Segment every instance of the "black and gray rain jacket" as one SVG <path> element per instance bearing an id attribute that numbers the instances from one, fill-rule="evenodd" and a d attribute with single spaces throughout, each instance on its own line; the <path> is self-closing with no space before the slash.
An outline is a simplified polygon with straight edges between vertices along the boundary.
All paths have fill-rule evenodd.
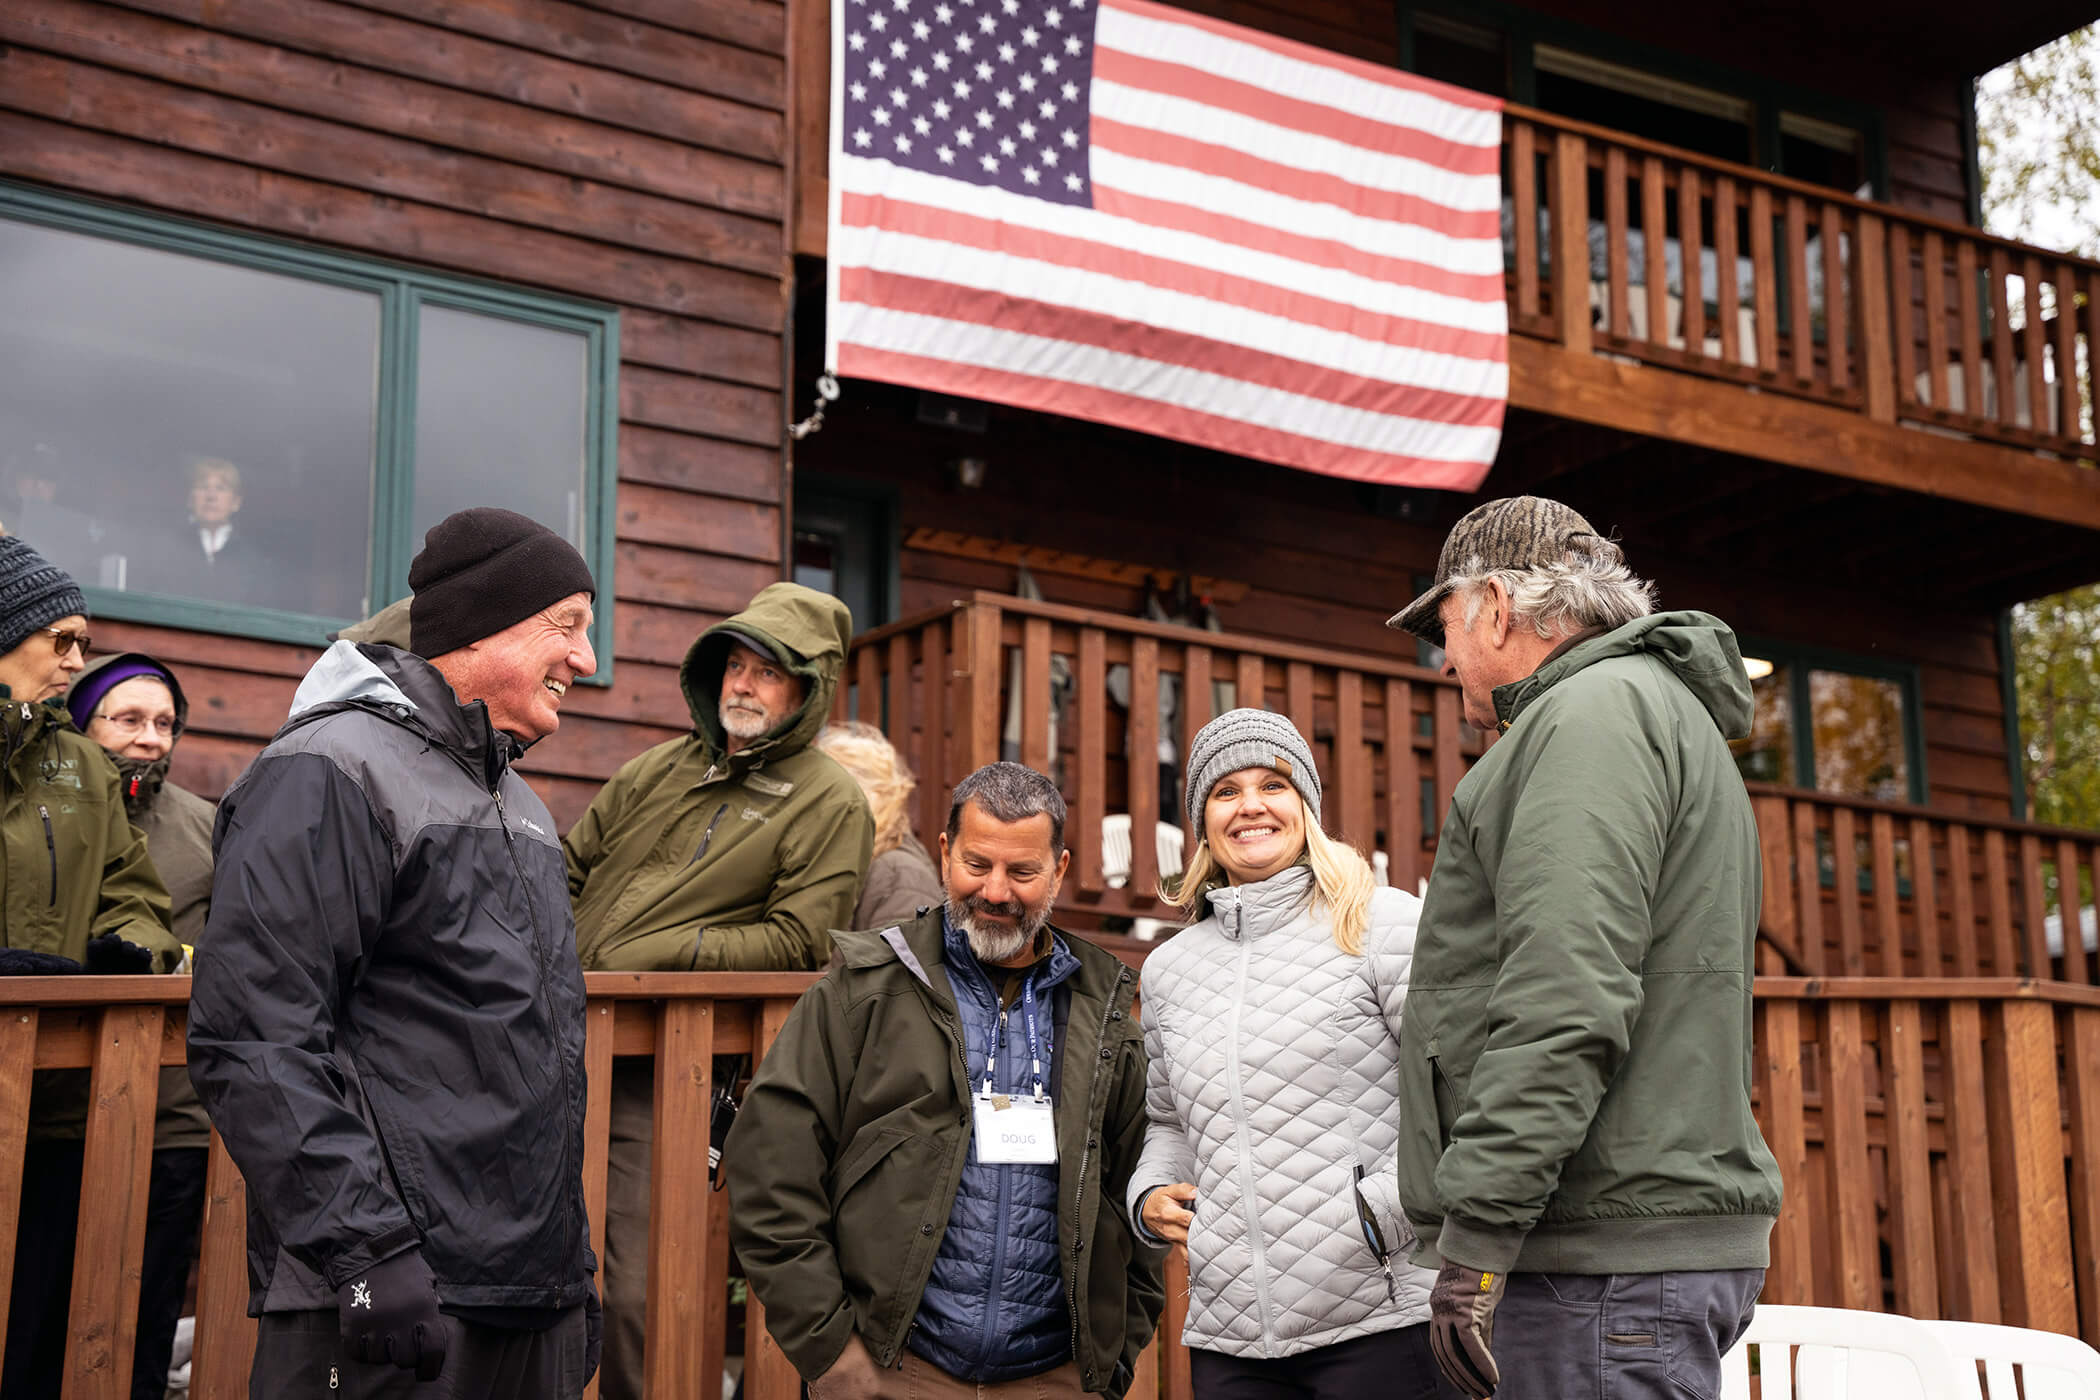
<path id="1" fill-rule="evenodd" d="M 448 1310 L 567 1308 L 583 1301 L 593 1269 L 580 1178 L 584 1110 L 584 999 L 563 857 L 548 810 L 510 766 L 518 746 L 491 728 L 484 703 L 461 704 L 429 663 L 391 647 L 337 642 L 302 682 L 286 725 L 223 799 L 216 822 L 213 903 L 195 974 L 188 1033 L 192 1080 L 247 1182 L 251 1314 L 335 1306 L 337 1289 L 375 1262 L 420 1243 Z"/>

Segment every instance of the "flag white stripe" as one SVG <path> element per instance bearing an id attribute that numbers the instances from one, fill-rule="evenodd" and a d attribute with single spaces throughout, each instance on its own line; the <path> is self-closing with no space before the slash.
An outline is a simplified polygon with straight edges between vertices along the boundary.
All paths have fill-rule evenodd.
<path id="1" fill-rule="evenodd" d="M 1095 46 L 1185 65 L 1198 72 L 1272 91 L 1284 96 L 1392 126 L 1422 131 L 1453 143 L 1485 148 L 1501 146 L 1502 113 L 1449 102 L 1430 94 L 1373 80 L 1327 65 L 1289 57 L 1259 45 L 1222 36 L 1208 29 L 1131 14 L 1104 2 L 1097 11 Z"/>
<path id="2" fill-rule="evenodd" d="M 1166 229 L 1080 207 L 1055 204 L 987 186 L 971 185 L 878 161 L 833 152 L 830 181 L 835 192 L 884 196 L 984 219 L 1011 223 L 1080 242 L 1091 242 L 1262 282 L 1280 289 L 1364 308 L 1370 312 L 1473 331 L 1505 332 L 1508 308 L 1501 287 L 1495 286 L 1491 300 L 1475 300 L 1383 282 L 1351 272 L 1317 265 L 1192 233 Z M 925 275 L 940 276 L 938 264 Z"/>
<path id="3" fill-rule="evenodd" d="M 1507 364 L 1392 345 L 1219 301 L 1159 288 L 1153 284 L 866 226 L 841 228 L 829 254 L 846 266 L 921 278 L 936 267 L 941 282 L 1095 314 L 1127 317 L 1138 307 L 1147 325 L 1380 381 L 1456 394 L 1502 398 L 1507 396 Z"/>
<path id="4" fill-rule="evenodd" d="M 966 322 L 845 302 L 837 307 L 841 342 L 1111 391 L 1157 403 L 1314 440 L 1372 452 L 1424 456 L 1443 461 L 1486 463 L 1494 460 L 1500 429 L 1465 427 L 1351 408 L 1217 374 L 1166 364 L 1115 351 Z"/>
<path id="5" fill-rule="evenodd" d="M 1096 186 L 1184 205 L 1203 212 L 1247 221 L 1299 236 L 1335 242 L 1371 254 L 1443 268 L 1455 273 L 1480 276 L 1499 275 L 1504 268 L 1500 240 L 1452 237 L 1420 226 L 1366 217 L 1331 205 L 1303 200 L 1236 181 L 1134 156 L 1097 139 L 1091 148 L 1091 169 Z"/>
<path id="6" fill-rule="evenodd" d="M 1463 212 L 1486 212 L 1500 209 L 1501 185 L 1499 173 L 1461 174 L 1423 160 L 1371 150 L 1251 117 L 1237 111 L 1099 78 L 1093 84 L 1095 116 L 1210 144 L 1226 146 L 1257 159 L 1336 177 L 1367 188 L 1404 194 Z"/>

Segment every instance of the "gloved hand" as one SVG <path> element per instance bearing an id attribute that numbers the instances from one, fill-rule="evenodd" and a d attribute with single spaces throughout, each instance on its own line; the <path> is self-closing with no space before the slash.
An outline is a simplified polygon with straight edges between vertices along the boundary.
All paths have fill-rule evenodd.
<path id="1" fill-rule="evenodd" d="M 0 948 L 0 976 L 29 976 L 78 974 L 83 971 L 81 964 L 65 956 L 26 949 Z"/>
<path id="2" fill-rule="evenodd" d="M 584 1302 L 586 1333 L 586 1362 L 584 1380 L 586 1385 L 598 1371 L 602 1355 L 602 1340 L 603 1330 L 602 1307 L 598 1288 L 594 1280 Z"/>
<path id="3" fill-rule="evenodd" d="M 437 1380 L 445 1363 L 448 1335 L 431 1273 L 418 1248 L 411 1248 L 377 1263 L 338 1290 L 339 1319 L 345 1351 L 352 1360 L 377 1365 L 390 1363 L 404 1370 L 413 1369 L 421 1382 Z"/>
<path id="4" fill-rule="evenodd" d="M 113 931 L 89 940 L 86 946 L 84 964 L 86 971 L 95 974 L 147 974 L 153 972 L 153 957 L 150 950 L 126 941 Z"/>
<path id="5" fill-rule="evenodd" d="M 1430 1343 L 1435 1360 L 1448 1381 L 1472 1400 L 1489 1400 L 1499 1382 L 1499 1371 L 1491 1353 L 1494 1313 L 1504 1293 L 1507 1277 L 1501 1273 L 1483 1272 L 1446 1259 L 1431 1290 Z"/>

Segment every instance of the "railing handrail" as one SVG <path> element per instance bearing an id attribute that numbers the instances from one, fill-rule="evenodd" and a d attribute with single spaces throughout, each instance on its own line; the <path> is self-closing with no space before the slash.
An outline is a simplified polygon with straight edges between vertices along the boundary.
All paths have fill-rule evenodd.
<path id="1" fill-rule="evenodd" d="M 1505 105 L 1505 116 L 1698 167 L 1703 171 L 1757 184 L 1888 220 L 1897 218 L 1911 225 L 1986 244 L 2025 256 L 2041 256 L 2100 274 L 2100 262 L 2075 253 L 2042 248 L 1891 203 L 1870 200 L 1830 188 L 1593 124 L 1512 103 Z"/>
<path id="2" fill-rule="evenodd" d="M 1937 977 L 1809 977 L 1759 975 L 1753 976 L 1753 998 L 1806 1001 L 1843 1000 L 1935 1000 L 1939 999 L 2033 1001 L 2100 1009 L 2100 987 L 2020 977 L 1941 978 Z"/>
<path id="3" fill-rule="evenodd" d="M 798 996 L 819 978 L 815 972 L 712 972 L 584 972 L 586 998 L 615 1000 L 712 997 L 742 1000 Z M 55 1007 L 158 1004 L 179 1006 L 189 999 L 192 978 L 188 975 L 75 975 L 0 977 L 0 1006 Z"/>
<path id="4" fill-rule="evenodd" d="M 1958 813 L 1919 804 L 1891 802 L 1845 794 L 1837 794 L 1760 782 L 1746 782 L 1745 786 L 1753 797 L 1767 797 L 1832 806 L 1841 806 L 1863 813 L 1958 824 L 1976 829 L 1992 829 L 2015 835 L 2030 835 L 2051 840 L 2070 840 L 2088 842 L 2100 840 L 2100 831 L 2043 824 L 1978 814 Z"/>

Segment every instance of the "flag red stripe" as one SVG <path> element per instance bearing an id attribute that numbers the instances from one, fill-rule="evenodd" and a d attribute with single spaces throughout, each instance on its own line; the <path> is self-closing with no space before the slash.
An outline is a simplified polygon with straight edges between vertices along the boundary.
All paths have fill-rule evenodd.
<path id="1" fill-rule="evenodd" d="M 1110 424 L 1307 470 L 1356 479 L 1473 492 L 1487 475 L 1491 463 L 1442 461 L 1347 447 L 1102 389 L 962 363 L 848 344 L 839 346 L 838 374 L 909 385 Z"/>
<path id="2" fill-rule="evenodd" d="M 1102 0 L 1101 9 L 1114 9 L 1149 20 L 1188 26 L 1303 62 L 1339 71 L 1385 86 L 1423 93 L 1454 104 L 1479 110 L 1500 112 L 1504 105 L 1501 100 L 1339 53 L 1147 0 Z"/>
<path id="3" fill-rule="evenodd" d="M 1359 216 L 1428 229 L 1450 237 L 1490 240 L 1500 237 L 1499 209 L 1459 212 L 1425 197 L 1362 185 L 1330 174 L 1264 160 L 1235 149 L 1096 116 L 1092 122 L 1090 139 L 1095 147 L 1212 176 L 1225 178 L 1297 200 L 1332 205 Z"/>
<path id="4" fill-rule="evenodd" d="M 1500 165 L 1500 146 L 1474 146 L 1447 140 L 1423 130 L 1373 120 L 1175 63 L 1108 48 L 1095 49 L 1093 77 L 1229 110 L 1301 132 L 1323 137 L 1369 151 L 1415 159 L 1462 176 L 1496 175 Z"/>
<path id="5" fill-rule="evenodd" d="M 1496 426 L 1502 421 L 1504 405 L 1500 398 L 1461 394 L 1380 380 L 1178 331 L 1134 324 L 1128 319 L 954 286 L 949 283 L 858 268 L 840 269 L 839 301 L 997 327 L 1002 330 L 1079 344 L 1239 380 L 1368 412 L 1465 427 Z"/>
<path id="6" fill-rule="evenodd" d="M 1266 225 L 1112 187 L 1095 181 L 1094 202 L 1097 211 L 1145 225 L 1191 233 L 1305 263 L 1350 272 L 1377 282 L 1397 284 L 1482 303 L 1501 303 L 1506 297 L 1503 273 L 1461 274 L 1433 264 L 1383 256 L 1334 240 L 1291 233 Z"/>
<path id="7" fill-rule="evenodd" d="M 1026 227 L 882 197 L 845 192 L 839 221 L 843 227 L 876 227 L 1103 274 L 1222 302 L 1395 346 L 1496 363 L 1507 362 L 1507 337 L 1497 332 L 1471 331 L 1344 303 L 1233 274 Z"/>

